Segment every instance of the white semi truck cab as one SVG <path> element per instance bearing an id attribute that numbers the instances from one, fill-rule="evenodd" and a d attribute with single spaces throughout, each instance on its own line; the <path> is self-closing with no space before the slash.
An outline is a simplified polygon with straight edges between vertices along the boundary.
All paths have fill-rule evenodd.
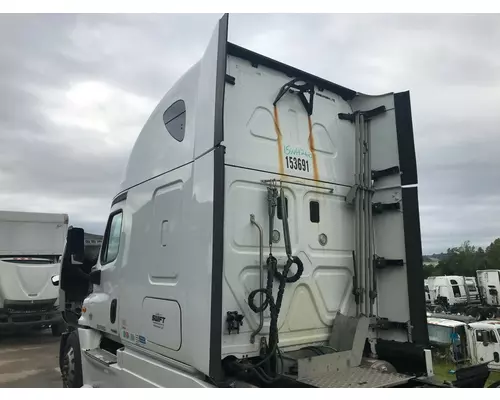
<path id="1" fill-rule="evenodd" d="M 409 92 L 368 96 L 232 44 L 227 41 L 228 14 L 219 22 L 201 60 L 186 72 L 158 104 L 140 133 L 130 155 L 122 184 L 113 200 L 100 254 L 93 260 L 86 255 L 82 229 L 70 229 L 61 272 L 61 296 L 68 306 L 64 316 L 71 327 L 61 339 L 61 369 L 65 387 L 397 387 L 428 385 L 432 370 L 424 295 L 416 165 Z M 469 373 L 462 385 L 483 385 L 489 371 L 479 368 Z"/>
<path id="2" fill-rule="evenodd" d="M 64 214 L 34 213 L 24 212 L 0 211 L 0 329 L 2 333 L 41 327 L 51 327 L 54 335 L 59 335 L 62 329 L 61 311 L 59 307 L 59 291 L 51 282 L 52 277 L 58 274 L 60 267 L 59 260 L 62 255 L 68 227 L 68 216 Z"/>
<path id="3" fill-rule="evenodd" d="M 490 270 L 480 270 L 476 271 L 477 278 L 480 292 L 485 304 L 489 306 L 498 307 L 500 306 L 499 296 L 500 290 L 500 270 L 488 269 Z"/>
<path id="4" fill-rule="evenodd" d="M 442 355 L 450 357 L 449 361 L 458 364 L 470 364 L 475 365 L 487 362 L 490 370 L 496 371 L 500 371 L 500 321 L 485 321 L 477 322 L 472 319 L 462 317 L 446 315 L 432 314 L 428 317 L 428 322 L 429 336 L 431 345 L 441 350 Z"/>
<path id="5" fill-rule="evenodd" d="M 461 276 L 432 276 L 426 279 L 429 290 L 431 301 L 435 304 L 440 304 L 441 300 L 450 306 L 465 304 L 469 304 L 470 300 L 468 293 L 468 288 L 465 277 Z"/>

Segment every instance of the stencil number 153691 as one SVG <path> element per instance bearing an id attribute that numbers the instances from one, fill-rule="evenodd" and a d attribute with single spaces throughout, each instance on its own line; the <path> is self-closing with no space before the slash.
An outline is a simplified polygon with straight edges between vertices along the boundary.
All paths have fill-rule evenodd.
<path id="1" fill-rule="evenodd" d="M 285 157 L 286 161 L 286 165 L 288 169 L 303 171 L 309 172 L 309 161 L 298 157 L 287 156 Z"/>

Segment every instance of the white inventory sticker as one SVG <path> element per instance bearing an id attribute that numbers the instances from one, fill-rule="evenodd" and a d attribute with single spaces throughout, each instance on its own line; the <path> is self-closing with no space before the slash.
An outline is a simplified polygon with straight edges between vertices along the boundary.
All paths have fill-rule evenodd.
<path id="1" fill-rule="evenodd" d="M 283 145 L 283 153 L 285 157 L 285 165 L 287 170 L 294 171 L 311 172 L 313 167 L 312 164 L 312 155 L 311 151 L 300 146 L 288 145 Z"/>

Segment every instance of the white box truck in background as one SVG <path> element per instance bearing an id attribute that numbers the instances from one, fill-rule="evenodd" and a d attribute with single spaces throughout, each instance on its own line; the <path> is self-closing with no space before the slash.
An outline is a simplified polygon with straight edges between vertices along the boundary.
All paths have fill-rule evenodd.
<path id="1" fill-rule="evenodd" d="M 63 321 L 59 309 L 59 292 L 57 287 L 52 284 L 51 278 L 59 273 L 61 256 L 64 248 L 68 227 L 68 215 L 64 214 L 0 211 L 0 332 L 2 333 L 38 327 L 51 326 L 53 335 L 60 335 Z"/>

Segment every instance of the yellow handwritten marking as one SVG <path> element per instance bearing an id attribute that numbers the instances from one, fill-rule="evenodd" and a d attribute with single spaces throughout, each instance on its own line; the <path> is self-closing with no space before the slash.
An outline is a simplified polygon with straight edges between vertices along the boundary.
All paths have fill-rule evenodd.
<path id="1" fill-rule="evenodd" d="M 275 129 L 277 136 L 278 143 L 279 169 L 279 173 L 283 175 L 284 173 L 283 153 L 282 152 L 282 134 L 280 129 L 279 122 L 277 106 L 275 104 L 274 109 L 274 123 Z"/>
<path id="2" fill-rule="evenodd" d="M 320 180 L 319 179 L 319 174 L 314 146 L 314 139 L 312 129 L 312 121 L 310 116 L 308 116 L 309 137 L 309 147 L 312 155 L 313 173 L 313 179 L 316 181 Z"/>

